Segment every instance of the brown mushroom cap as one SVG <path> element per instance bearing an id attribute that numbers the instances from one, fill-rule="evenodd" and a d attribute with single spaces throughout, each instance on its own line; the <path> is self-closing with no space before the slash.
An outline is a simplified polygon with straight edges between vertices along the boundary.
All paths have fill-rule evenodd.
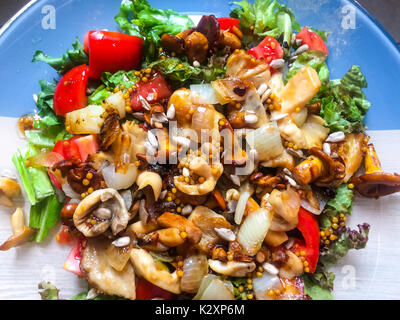
<path id="1" fill-rule="evenodd" d="M 400 192 L 400 175 L 396 173 L 375 172 L 370 174 L 365 174 L 358 177 L 354 177 L 350 180 L 354 185 L 356 190 L 362 195 L 369 198 L 377 198 L 388 195 L 393 193 Z"/>
<path id="2" fill-rule="evenodd" d="M 336 161 L 327 154 L 321 149 L 314 147 L 309 150 L 310 154 L 315 156 L 319 158 L 324 164 L 326 174 L 318 179 L 317 178 L 317 182 L 322 183 L 328 183 L 334 180 L 340 180 L 344 178 L 345 174 L 345 167 L 344 163 L 340 161 L 340 158 Z"/>

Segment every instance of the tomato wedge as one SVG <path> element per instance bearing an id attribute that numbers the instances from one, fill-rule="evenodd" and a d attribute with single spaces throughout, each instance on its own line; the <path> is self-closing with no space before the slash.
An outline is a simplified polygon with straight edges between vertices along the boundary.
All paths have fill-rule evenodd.
<path id="1" fill-rule="evenodd" d="M 239 19 L 228 17 L 221 17 L 217 19 L 219 23 L 221 31 L 222 30 L 226 30 L 230 32 L 232 31 L 234 26 L 238 28 L 239 28 Z"/>
<path id="2" fill-rule="evenodd" d="M 314 274 L 319 257 L 320 237 L 320 231 L 318 221 L 316 216 L 302 207 L 301 206 L 298 215 L 298 224 L 297 228 L 301 233 L 305 241 L 299 239 L 296 241 L 296 245 L 293 247 L 295 251 L 301 253 L 301 251 L 304 251 L 306 260 L 308 263 L 309 272 Z"/>
<path id="3" fill-rule="evenodd" d="M 136 300 L 151 300 L 155 298 L 160 298 L 166 300 L 172 300 L 173 298 L 173 294 L 153 284 L 142 278 L 140 278 L 136 277 Z"/>
<path id="4" fill-rule="evenodd" d="M 257 46 L 248 50 L 248 53 L 252 55 L 257 59 L 264 58 L 265 60 L 268 64 L 273 60 L 278 59 L 282 59 L 284 54 L 284 52 L 278 41 L 274 38 L 270 36 L 268 36 L 262 40 Z"/>
<path id="5" fill-rule="evenodd" d="M 304 44 L 308 45 L 309 49 L 312 50 L 316 50 L 324 52 L 329 55 L 329 51 L 326 45 L 323 40 L 317 33 L 310 31 L 309 32 L 308 26 L 306 26 L 296 35 L 296 39 L 298 39 L 302 40 L 302 44 L 304 45 Z"/>
<path id="6" fill-rule="evenodd" d="M 85 35 L 84 44 L 84 49 L 89 55 L 89 78 L 96 79 L 100 79 L 102 72 L 109 72 L 113 73 L 122 70 L 128 71 L 136 69 L 139 66 L 142 55 L 143 40 L 142 38 L 117 32 L 105 31 L 90 31 Z"/>
<path id="7" fill-rule="evenodd" d="M 82 162 L 86 161 L 88 156 L 96 153 L 99 149 L 98 139 L 96 135 L 88 135 L 86 136 L 76 136 L 71 138 L 67 140 L 61 140 L 57 141 L 52 151 L 57 153 L 64 157 L 65 160 L 74 159 L 78 159 Z"/>
<path id="8" fill-rule="evenodd" d="M 73 238 L 71 234 L 71 230 L 69 226 L 63 225 L 61 229 L 57 234 L 56 237 L 56 241 L 60 244 L 71 244 L 73 240 Z"/>
<path id="9" fill-rule="evenodd" d="M 86 238 L 82 236 L 82 237 L 78 238 L 78 239 L 73 247 L 70 252 L 63 266 L 63 270 L 64 269 L 71 272 L 76 274 L 81 277 L 86 277 L 85 273 L 83 273 L 80 267 L 80 265 L 82 257 L 82 250 L 85 248 L 86 244 Z"/>
<path id="10" fill-rule="evenodd" d="M 81 65 L 76 67 L 75 67 L 66 73 L 60 80 L 57 85 L 55 90 L 53 104 L 53 108 L 56 114 L 62 116 L 69 112 L 85 107 L 87 103 L 86 89 L 88 80 L 88 67 L 85 65 Z"/>
<path id="11" fill-rule="evenodd" d="M 141 81 L 137 84 L 138 88 L 132 93 L 131 98 L 131 105 L 133 110 L 138 111 L 143 111 L 144 109 L 140 100 L 139 96 L 143 97 L 145 100 L 151 104 L 168 98 L 172 95 L 172 91 L 167 82 L 160 73 L 156 73 L 151 79 L 145 82 Z"/>

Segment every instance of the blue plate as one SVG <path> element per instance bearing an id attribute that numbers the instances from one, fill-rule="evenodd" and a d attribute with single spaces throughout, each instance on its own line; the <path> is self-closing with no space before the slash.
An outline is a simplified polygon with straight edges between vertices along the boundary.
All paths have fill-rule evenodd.
<path id="1" fill-rule="evenodd" d="M 43 63 L 31 63 L 33 53 L 39 49 L 50 55 L 56 56 L 65 52 L 77 36 L 82 40 L 85 33 L 91 29 L 103 29 L 116 30 L 117 26 L 113 19 L 119 10 L 120 0 L 70 0 L 66 1 L 46 0 L 31 1 L 31 6 L 24 11 L 5 29 L 0 37 L 0 54 L 1 68 L 0 77 L 1 91 L 0 116 L 18 117 L 35 109 L 32 95 L 39 91 L 38 80 L 43 79 L 51 80 L 58 77 L 55 71 Z M 332 31 L 327 44 L 331 53 L 328 59 L 328 63 L 331 73 L 331 79 L 342 77 L 352 64 L 360 64 L 370 86 L 366 90 L 367 97 L 373 103 L 366 120 L 368 128 L 379 130 L 400 129 L 399 87 L 398 82 L 400 71 L 400 54 L 399 49 L 393 40 L 381 26 L 361 7 L 355 1 L 341 0 L 283 0 L 292 9 L 301 25 L 309 25 L 319 29 Z M 231 2 L 216 0 L 212 1 L 206 0 L 201 1 L 151 0 L 153 6 L 165 9 L 170 8 L 183 13 L 212 13 L 218 16 L 227 16 L 235 5 Z M 56 10 L 56 28 L 45 30 L 42 26 L 42 21 L 46 14 L 46 5 L 53 5 Z M 348 18 L 356 18 L 349 22 Z"/>

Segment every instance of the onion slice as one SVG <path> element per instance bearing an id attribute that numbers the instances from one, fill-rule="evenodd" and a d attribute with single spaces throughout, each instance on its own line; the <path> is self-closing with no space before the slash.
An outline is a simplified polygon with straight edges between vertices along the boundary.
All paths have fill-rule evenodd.
<path id="1" fill-rule="evenodd" d="M 223 281 L 218 277 L 214 275 L 208 275 L 203 278 L 197 294 L 192 300 L 234 300 L 233 288 L 231 283 L 227 281 Z"/>
<path id="2" fill-rule="evenodd" d="M 264 208 L 261 208 L 256 210 L 246 217 L 238 232 L 237 236 L 237 240 L 242 247 L 245 254 L 253 256 L 259 251 L 271 224 L 273 216 L 272 210 L 268 210 Z"/>
<path id="3" fill-rule="evenodd" d="M 192 84 L 194 85 L 190 85 L 190 91 L 191 91 L 190 95 L 191 101 L 195 104 L 216 104 L 219 102 L 218 101 L 213 88 L 210 84 Z"/>
<path id="4" fill-rule="evenodd" d="M 197 292 L 200 286 L 202 280 L 208 273 L 208 261 L 206 255 L 194 255 L 187 257 L 184 261 L 183 269 L 184 273 L 183 277 L 181 279 L 181 290 L 185 292 L 193 293 Z"/>
<path id="5" fill-rule="evenodd" d="M 243 215 L 246 207 L 247 201 L 254 191 L 253 187 L 248 183 L 244 184 L 240 187 L 240 196 L 236 206 L 234 218 L 235 223 L 238 225 L 242 222 Z"/>
<path id="6" fill-rule="evenodd" d="M 138 172 L 137 171 L 137 167 L 133 164 L 129 164 L 128 169 L 125 173 L 116 172 L 114 164 L 110 165 L 102 169 L 102 173 L 105 181 L 108 187 L 116 190 L 127 189 L 135 183 L 137 176 Z"/>

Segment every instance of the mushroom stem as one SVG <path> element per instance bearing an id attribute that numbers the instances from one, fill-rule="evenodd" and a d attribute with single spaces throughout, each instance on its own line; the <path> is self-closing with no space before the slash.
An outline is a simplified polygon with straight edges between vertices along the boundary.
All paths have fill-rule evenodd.
<path id="1" fill-rule="evenodd" d="M 368 174 L 379 172 L 383 172 L 380 161 L 377 155 L 373 144 L 369 144 L 367 147 L 367 150 L 365 158 L 365 173 Z"/>
<path id="2" fill-rule="evenodd" d="M 317 156 L 311 156 L 299 164 L 294 168 L 293 173 L 297 181 L 303 185 L 306 185 L 316 180 L 320 177 L 325 174 L 325 167 L 323 162 Z"/>

